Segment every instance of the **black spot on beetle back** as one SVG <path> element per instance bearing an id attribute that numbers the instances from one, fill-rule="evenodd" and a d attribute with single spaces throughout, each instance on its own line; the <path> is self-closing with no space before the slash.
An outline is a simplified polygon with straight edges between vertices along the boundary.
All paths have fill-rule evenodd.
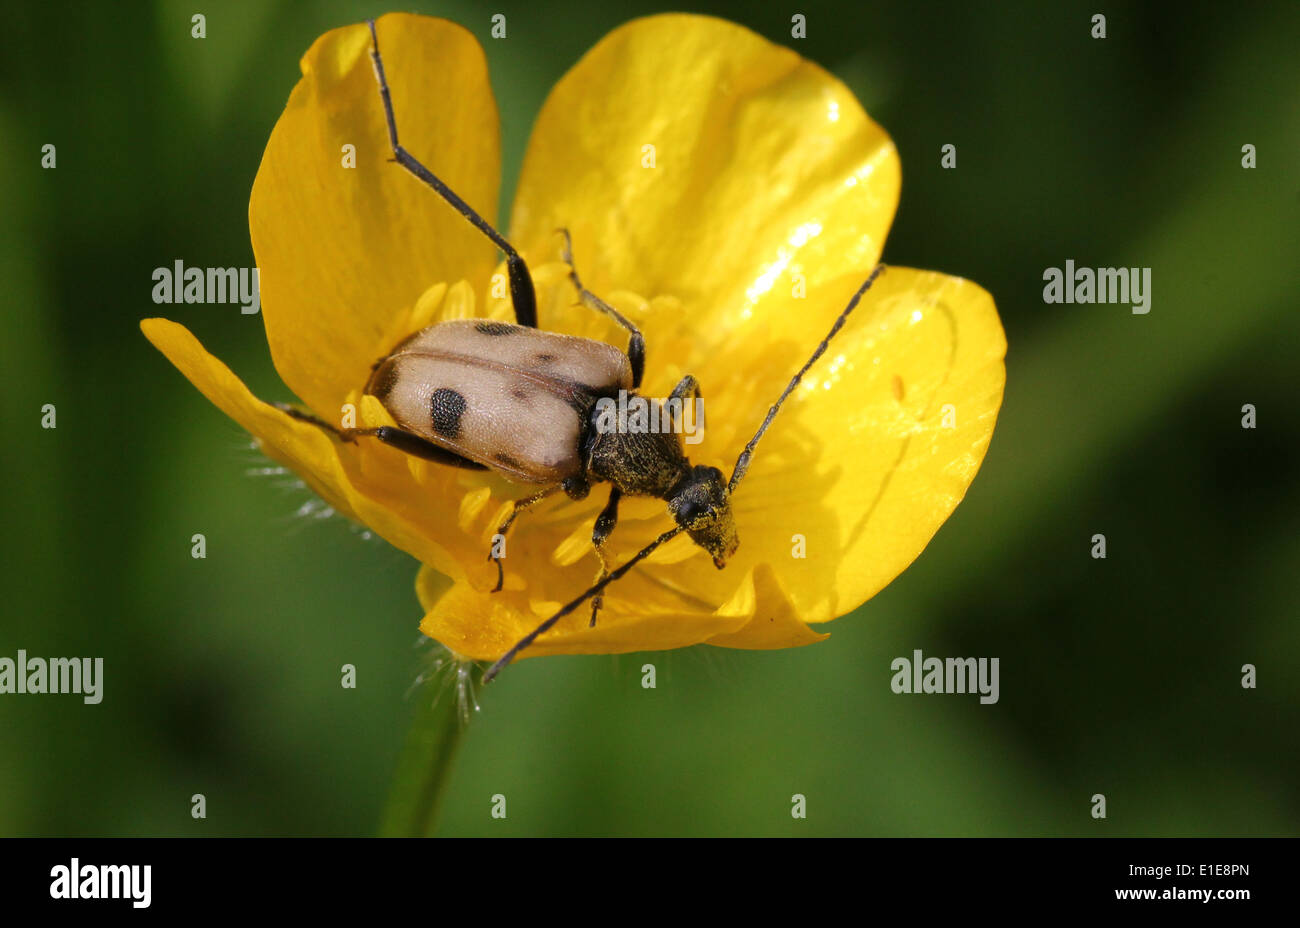
<path id="1" fill-rule="evenodd" d="M 382 402 L 386 400 L 395 386 L 398 378 L 397 365 L 386 361 L 380 361 L 367 387 L 367 392 L 376 397 Z"/>
<path id="2" fill-rule="evenodd" d="M 476 332 L 491 336 L 502 336 L 516 333 L 517 327 L 504 322 L 494 321 L 485 321 L 477 323 L 474 327 Z"/>
<path id="3" fill-rule="evenodd" d="M 449 388 L 439 388 L 431 394 L 431 415 L 434 432 L 445 439 L 453 440 L 459 437 L 461 420 L 467 406 L 464 396 L 457 391 Z"/>

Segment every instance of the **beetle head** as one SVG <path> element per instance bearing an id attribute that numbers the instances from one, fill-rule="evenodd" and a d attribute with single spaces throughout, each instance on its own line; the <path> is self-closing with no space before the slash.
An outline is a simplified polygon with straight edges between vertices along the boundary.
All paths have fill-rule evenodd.
<path id="1" fill-rule="evenodd" d="M 698 465 L 691 468 L 686 475 L 674 488 L 668 499 L 669 510 L 679 526 L 683 528 L 695 542 L 712 556 L 715 566 L 721 569 L 738 547 L 738 538 L 723 473 L 715 467 Z"/>

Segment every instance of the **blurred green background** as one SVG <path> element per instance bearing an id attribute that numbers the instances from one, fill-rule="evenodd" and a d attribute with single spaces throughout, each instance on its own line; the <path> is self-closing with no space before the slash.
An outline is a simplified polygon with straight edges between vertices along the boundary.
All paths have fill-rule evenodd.
<path id="1" fill-rule="evenodd" d="M 994 294 L 1010 341 L 1006 403 L 985 464 L 966 500 L 911 569 L 812 647 L 779 653 L 697 649 L 658 655 L 659 688 L 640 689 L 641 656 L 527 660 L 484 693 L 452 776 L 439 834 L 954 835 L 1293 835 L 1300 832 L 1300 650 L 1296 589 L 1300 544 L 1297 258 L 1300 246 L 1300 4 L 1169 5 L 836 3 L 700 4 L 824 64 L 847 82 L 901 149 L 905 185 L 885 260 L 969 276 Z M 7 4 L 0 44 L 0 272 L 4 530 L 0 654 L 103 656 L 104 703 L 88 708 L 76 696 L 0 696 L 0 835 L 340 835 L 373 833 L 417 699 L 407 693 L 423 665 L 411 559 L 340 521 L 294 514 L 311 498 L 284 478 L 247 475 L 263 464 L 239 429 L 200 396 L 140 335 L 157 265 L 251 265 L 247 197 L 267 137 L 298 75 L 298 57 L 321 32 L 386 11 L 380 2 L 161 4 Z M 609 2 L 407 4 L 467 25 L 486 46 L 503 123 L 506 204 L 529 131 L 549 86 L 610 27 L 662 6 Z M 260 318 L 224 306 L 164 306 L 264 397 L 289 399 L 269 360 Z M 891 694 L 889 662 L 918 648 L 927 654 L 1001 657 L 1001 702 Z M 1140 317 L 1121 305 L 1044 305 L 1041 273 L 1065 262 L 1153 268 L 1152 312 Z M 507 14 L 509 39 L 490 39 L 490 13 Z M 42 404 L 57 404 L 58 430 L 39 428 Z M 808 39 L 790 40 L 792 13 L 807 15 Z M 358 689 L 339 687 L 341 664 L 357 665 Z M 942 144 L 957 145 L 958 169 L 939 168 Z M 208 536 L 207 560 L 190 558 L 192 533 Z M 207 795 L 208 819 L 190 818 L 191 794 Z M 1093 533 L 1107 534 L 1108 559 L 1089 557 Z M 808 819 L 791 820 L 791 794 L 807 796 Z M 1259 688 L 1242 689 L 1240 666 L 1257 664 Z M 192 13 L 207 14 L 207 39 L 190 38 Z M 1108 819 L 1091 819 L 1090 796 L 1107 795 Z M 508 819 L 488 816 L 494 793 L 508 796 Z M 1107 14 L 1107 39 L 1090 38 L 1090 16 Z M 57 170 L 39 168 L 44 143 L 57 144 Z M 1258 407 L 1258 429 L 1240 428 L 1242 404 Z M 1258 148 L 1258 169 L 1240 167 L 1244 143 Z"/>

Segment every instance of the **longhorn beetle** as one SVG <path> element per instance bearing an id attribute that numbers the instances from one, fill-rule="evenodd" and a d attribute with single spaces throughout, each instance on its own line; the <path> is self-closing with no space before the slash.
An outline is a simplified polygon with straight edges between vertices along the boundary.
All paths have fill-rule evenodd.
<path id="1" fill-rule="evenodd" d="M 512 244 L 399 143 L 395 115 L 373 20 L 369 20 L 372 59 L 394 161 L 435 191 L 505 254 L 516 325 L 487 319 L 439 322 L 409 336 L 375 364 L 364 392 L 376 396 L 398 426 L 341 429 L 291 406 L 276 404 L 289 415 L 323 428 L 347 443 L 371 436 L 408 454 L 450 466 L 495 471 L 513 481 L 542 486 L 516 502 L 496 533 L 503 537 L 520 512 L 560 490 L 576 501 L 586 497 L 593 482 L 611 483 L 608 501 L 596 521 L 591 540 L 602 565 L 596 582 L 510 648 L 482 677 L 487 683 L 542 634 L 590 599 L 594 626 L 605 589 L 664 543 L 685 531 L 722 568 L 739 544 L 729 499 L 745 475 L 757 445 L 784 402 L 823 353 L 885 266 L 877 265 L 835 321 L 830 330 L 776 400 L 738 458 L 729 480 L 715 467 L 689 464 L 676 434 L 662 431 L 632 432 L 597 427 L 597 402 L 640 387 L 645 365 L 645 340 L 635 324 L 582 285 L 573 261 L 568 231 L 559 229 L 571 281 L 582 304 L 611 318 L 630 334 L 626 354 L 600 341 L 538 331 L 535 293 L 527 265 Z M 619 500 L 623 494 L 651 496 L 665 500 L 676 524 L 612 571 L 603 546 L 616 525 Z M 697 379 L 687 374 L 671 393 L 674 400 L 700 399 Z M 496 592 L 502 589 L 504 574 L 494 546 L 488 557 L 497 567 Z"/>

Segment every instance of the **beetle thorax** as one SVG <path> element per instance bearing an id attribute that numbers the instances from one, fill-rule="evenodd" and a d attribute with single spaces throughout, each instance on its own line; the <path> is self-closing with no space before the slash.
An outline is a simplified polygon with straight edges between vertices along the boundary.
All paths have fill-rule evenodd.
<path id="1" fill-rule="evenodd" d="M 690 471 L 690 465 L 682 451 L 680 437 L 671 431 L 628 428 L 625 423 L 612 422 L 603 413 L 603 406 L 592 410 L 586 443 L 587 470 L 596 478 L 610 482 L 624 493 L 668 499 L 673 491 Z M 640 399 L 634 393 L 631 399 Z"/>

